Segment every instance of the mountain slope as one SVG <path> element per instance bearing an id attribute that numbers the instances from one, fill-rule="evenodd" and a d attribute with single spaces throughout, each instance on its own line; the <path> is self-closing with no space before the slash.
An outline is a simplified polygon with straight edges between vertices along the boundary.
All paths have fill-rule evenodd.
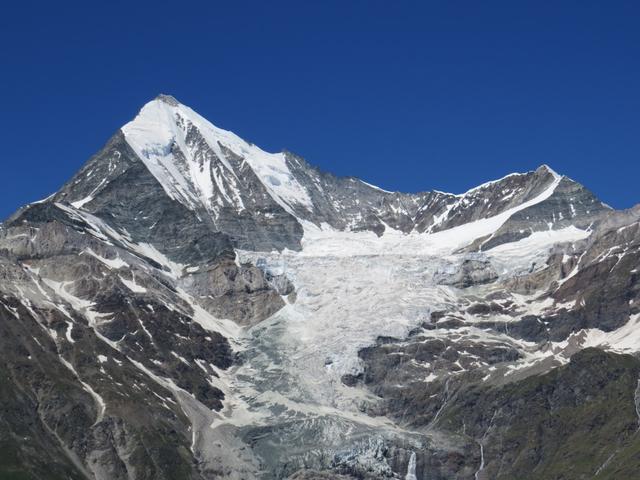
<path id="1" fill-rule="evenodd" d="M 638 210 L 615 212 L 580 185 L 545 166 L 484 184 L 462 194 L 388 192 L 354 178 L 339 178 L 316 169 L 291 152 L 268 153 L 211 123 L 173 98 L 162 95 L 147 104 L 53 196 L 22 208 L 0 226 L 0 327 L 3 437 L 0 473 L 21 478 L 80 478 L 103 479 L 184 478 L 425 478 L 434 479 L 519 478 L 527 472 L 544 472 L 544 478 L 582 478 L 586 475 L 613 475 L 639 467 L 632 425 L 637 399 L 636 325 L 640 318 Z M 540 445 L 565 443 L 564 463 Z M 568 427 L 596 414 L 600 422 L 582 430 Z M 570 439 L 591 434 L 598 450 Z M 563 421 L 547 421 L 560 401 Z M 500 407 L 499 423 L 485 414 Z M 520 421 L 524 411 L 535 411 L 527 424 Z M 619 446 L 606 447 L 612 438 L 620 438 Z M 581 380 L 599 377 L 598 385 Z"/>

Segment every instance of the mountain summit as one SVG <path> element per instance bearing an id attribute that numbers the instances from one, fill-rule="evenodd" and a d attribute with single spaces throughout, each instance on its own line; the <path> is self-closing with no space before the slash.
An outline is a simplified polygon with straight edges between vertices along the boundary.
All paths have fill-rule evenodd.
<path id="1" fill-rule="evenodd" d="M 145 176 L 144 181 L 160 185 L 168 198 L 212 224 L 212 228 L 228 235 L 237 247 L 258 250 L 300 249 L 304 223 L 340 231 L 372 231 L 380 235 L 387 229 L 410 233 L 436 232 L 467 223 L 500 215 L 506 220 L 522 208 L 535 215 L 546 214 L 534 229 L 562 228 L 577 221 L 584 227 L 605 207 L 586 190 L 568 179 L 561 177 L 545 165 L 532 172 L 509 175 L 497 181 L 489 182 L 458 196 L 435 191 L 416 194 L 389 192 L 353 178 L 339 178 L 319 171 L 297 156 L 286 152 L 268 153 L 230 132 L 218 128 L 172 97 L 161 95 L 144 106 L 136 117 L 111 139 L 106 148 L 92 159 L 55 198 L 93 213 L 99 205 L 112 202 L 109 197 L 114 179 L 120 184 L 132 168 Z M 536 213 L 532 207 L 541 203 Z"/>
<path id="2" fill-rule="evenodd" d="M 141 108 L 55 195 L 22 208 L 0 226 L 0 356 L 2 452 L 0 475 L 58 479 L 268 479 L 381 478 L 441 479 L 524 478 L 632 478 L 640 465 L 636 460 L 640 368 L 637 323 L 640 319 L 640 218 L 637 210 L 613 211 L 581 185 L 543 165 L 532 172 L 511 174 L 459 194 L 389 192 L 354 178 L 341 178 L 320 171 L 292 152 L 269 153 L 216 126 L 169 95 L 161 95 Z"/>

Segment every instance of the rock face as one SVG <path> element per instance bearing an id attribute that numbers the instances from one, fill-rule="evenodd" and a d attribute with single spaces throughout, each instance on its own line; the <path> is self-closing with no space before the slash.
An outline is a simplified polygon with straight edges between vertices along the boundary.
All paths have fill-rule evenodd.
<path id="1" fill-rule="evenodd" d="M 638 469 L 640 310 L 640 209 L 613 211 L 580 185 L 545 166 L 484 184 L 463 194 L 388 192 L 354 178 L 340 178 L 318 170 L 291 152 L 268 153 L 211 123 L 170 96 L 160 96 L 146 105 L 52 197 L 24 206 L 0 226 L 0 477 L 32 479 L 343 479 L 633 478 Z"/>
<path id="2" fill-rule="evenodd" d="M 442 413 L 439 423 L 449 429 L 458 430 L 475 429 L 473 435 L 479 438 L 485 460 L 480 478 L 512 479 L 563 478 L 632 478 L 637 475 L 637 464 L 632 460 L 640 448 L 640 441 L 637 437 L 638 417 L 634 403 L 640 372 L 640 361 L 631 355 L 617 355 L 589 348 L 575 354 L 569 363 L 548 373 L 498 387 L 484 386 L 465 387 L 458 392 Z"/>

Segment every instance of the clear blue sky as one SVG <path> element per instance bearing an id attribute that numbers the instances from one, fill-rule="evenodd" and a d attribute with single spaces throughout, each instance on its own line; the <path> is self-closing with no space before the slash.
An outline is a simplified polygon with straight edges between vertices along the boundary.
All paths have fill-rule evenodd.
<path id="1" fill-rule="evenodd" d="M 0 219 L 21 205 L 52 193 L 149 100 L 161 92 L 172 94 L 216 123 L 271 151 L 290 149 L 323 169 L 341 175 L 355 175 L 387 189 L 410 191 L 436 189 L 457 192 L 513 171 L 525 171 L 545 163 L 583 183 L 611 205 L 622 209 L 640 201 L 640 2 L 540 1 L 362 1 L 92 2 L 23 2 L 5 2 L 0 20 L 0 82 L 3 97 L 0 119 L 1 158 Z"/>

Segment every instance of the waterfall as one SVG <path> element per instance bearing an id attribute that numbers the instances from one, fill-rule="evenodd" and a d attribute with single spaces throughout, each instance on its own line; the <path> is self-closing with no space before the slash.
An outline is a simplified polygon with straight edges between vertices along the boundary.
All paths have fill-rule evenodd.
<path id="1" fill-rule="evenodd" d="M 636 414 L 638 418 L 638 430 L 640 430 L 640 380 L 638 380 L 636 389 L 634 393 L 634 401 L 636 412 Z"/>
<path id="2" fill-rule="evenodd" d="M 479 480 L 482 478 L 480 477 L 482 470 L 483 470 L 485 465 L 483 464 L 485 463 L 484 456 L 484 448 L 482 443 L 479 444 L 480 447 L 481 463 L 478 470 L 476 472 L 474 476 L 475 480 Z"/>
<path id="3" fill-rule="evenodd" d="M 407 473 L 405 477 L 405 480 L 417 480 L 416 473 L 416 453 L 412 451 L 411 455 L 407 469 Z"/>

